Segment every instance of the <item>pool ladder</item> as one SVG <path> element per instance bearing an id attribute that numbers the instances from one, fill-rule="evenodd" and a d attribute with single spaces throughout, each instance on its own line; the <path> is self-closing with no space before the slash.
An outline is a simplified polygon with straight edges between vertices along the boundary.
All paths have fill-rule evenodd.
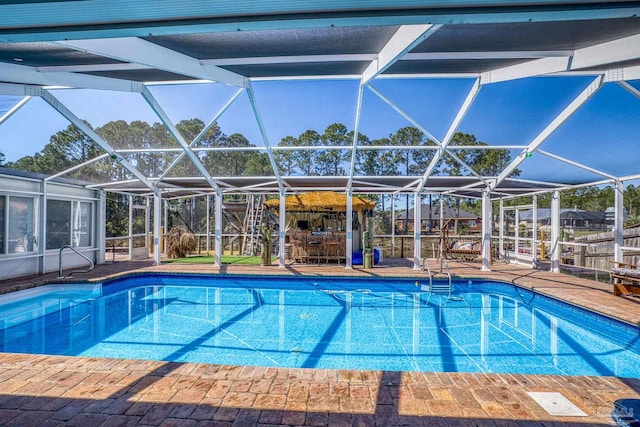
<path id="1" fill-rule="evenodd" d="M 81 253 L 77 250 L 69 245 L 63 245 L 59 250 L 59 271 L 58 278 L 61 279 L 66 277 L 61 273 L 63 272 L 62 259 L 62 254 L 65 249 L 70 249 L 77 254 L 89 262 L 89 268 L 86 270 L 75 270 L 69 273 L 67 277 L 71 277 L 75 273 L 87 273 L 93 270 L 95 265 L 93 261 L 85 255 Z"/>
<path id="2" fill-rule="evenodd" d="M 427 272 L 429 279 L 429 283 L 428 290 L 431 294 L 432 292 L 439 293 L 446 293 L 449 297 L 451 292 L 452 286 L 452 278 L 448 264 L 446 258 L 440 258 L 440 273 L 444 272 L 443 271 L 443 265 L 444 265 L 448 279 L 447 283 L 441 284 L 433 284 L 433 277 L 439 273 L 432 274 L 429 263 L 429 258 L 423 258 L 422 269 L 423 272 Z M 425 290 L 422 286 L 421 290 Z"/>
<path id="3" fill-rule="evenodd" d="M 421 287 L 421 291 L 427 291 L 428 293 L 426 304 L 429 304 L 430 299 L 433 294 L 438 294 L 446 297 L 444 305 L 451 301 L 463 301 L 470 309 L 469 303 L 464 298 L 457 296 L 451 296 L 452 288 L 452 276 L 446 258 L 442 257 L 440 260 L 440 273 L 442 273 L 444 265 L 448 279 L 447 281 L 442 283 L 438 282 L 434 284 L 433 280 L 434 274 L 431 273 L 428 257 L 423 259 L 423 264 L 422 271 L 426 271 L 429 277 L 429 283 L 428 287 L 423 285 Z M 440 306 L 443 306 L 442 302 Z"/>

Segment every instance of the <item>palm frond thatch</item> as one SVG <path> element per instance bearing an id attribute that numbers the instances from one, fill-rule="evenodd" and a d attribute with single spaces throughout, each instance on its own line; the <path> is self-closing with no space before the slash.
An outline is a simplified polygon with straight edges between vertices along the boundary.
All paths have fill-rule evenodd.
<path id="1" fill-rule="evenodd" d="M 180 225 L 172 228 L 169 231 L 166 238 L 167 246 L 167 256 L 170 258 L 182 258 L 186 257 L 188 253 L 193 252 L 196 248 L 196 244 L 197 244 L 195 235 L 184 226 Z"/>

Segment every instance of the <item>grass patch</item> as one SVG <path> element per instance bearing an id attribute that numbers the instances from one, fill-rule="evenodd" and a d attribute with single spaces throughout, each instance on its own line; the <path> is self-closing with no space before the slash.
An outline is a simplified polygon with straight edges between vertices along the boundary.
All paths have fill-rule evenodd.
<path id="1" fill-rule="evenodd" d="M 258 256 L 242 256 L 222 255 L 221 260 L 222 264 L 249 265 L 261 265 L 261 258 Z M 190 264 L 214 264 L 215 260 L 214 256 L 192 256 L 190 257 L 173 259 L 169 259 L 162 261 L 165 263 Z M 272 257 L 273 261 L 278 257 Z"/>

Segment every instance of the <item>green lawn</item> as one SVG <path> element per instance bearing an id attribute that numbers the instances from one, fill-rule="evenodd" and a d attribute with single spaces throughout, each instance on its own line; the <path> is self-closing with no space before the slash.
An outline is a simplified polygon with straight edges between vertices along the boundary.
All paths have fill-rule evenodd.
<path id="1" fill-rule="evenodd" d="M 223 255 L 221 260 L 223 264 L 252 265 L 261 265 L 261 260 L 259 256 L 241 256 Z M 213 264 L 215 260 L 213 256 L 192 256 L 190 257 L 164 260 L 163 262 L 167 263 L 190 264 Z M 278 257 L 272 257 L 273 261 Z"/>

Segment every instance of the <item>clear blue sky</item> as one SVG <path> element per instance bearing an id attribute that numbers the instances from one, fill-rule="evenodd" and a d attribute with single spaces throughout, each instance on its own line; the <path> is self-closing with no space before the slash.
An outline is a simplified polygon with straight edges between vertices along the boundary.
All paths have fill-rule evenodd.
<path id="1" fill-rule="evenodd" d="M 613 82 L 602 89 L 541 146 L 543 150 L 616 175 L 638 173 L 636 158 L 640 158 L 640 101 Z M 557 77 L 518 80 L 484 86 L 458 130 L 476 135 L 477 139 L 493 145 L 517 144 L 526 145 L 591 81 L 590 77 Z M 256 98 L 271 144 L 275 145 L 286 135 L 296 136 L 308 129 L 323 131 L 330 123 L 341 122 L 352 130 L 355 116 L 357 81 L 329 81 L 254 82 Z M 472 84 L 472 80 L 382 80 L 375 81 L 374 86 L 438 138 L 443 137 Z M 9 162 L 40 151 L 53 133 L 66 128 L 68 122 L 40 99 L 33 99 L 16 114 L 0 126 L 0 150 Z M 98 127 L 112 120 L 143 120 L 151 123 L 159 121 L 140 95 L 86 90 L 64 90 L 53 93 L 81 118 Z M 197 117 L 207 122 L 237 89 L 221 85 L 191 85 L 187 86 L 158 86 L 151 89 L 173 121 Z M 360 131 L 372 139 L 384 137 L 410 124 L 370 91 L 365 90 Z M 523 178 L 570 181 L 594 175 L 540 155 L 535 155 L 522 165 Z M 218 122 L 225 134 L 242 133 L 254 144 L 263 145 L 246 96 L 242 95 Z M 0 97 L 0 116 L 20 98 Z M 640 89 L 640 82 L 631 82 Z"/>

